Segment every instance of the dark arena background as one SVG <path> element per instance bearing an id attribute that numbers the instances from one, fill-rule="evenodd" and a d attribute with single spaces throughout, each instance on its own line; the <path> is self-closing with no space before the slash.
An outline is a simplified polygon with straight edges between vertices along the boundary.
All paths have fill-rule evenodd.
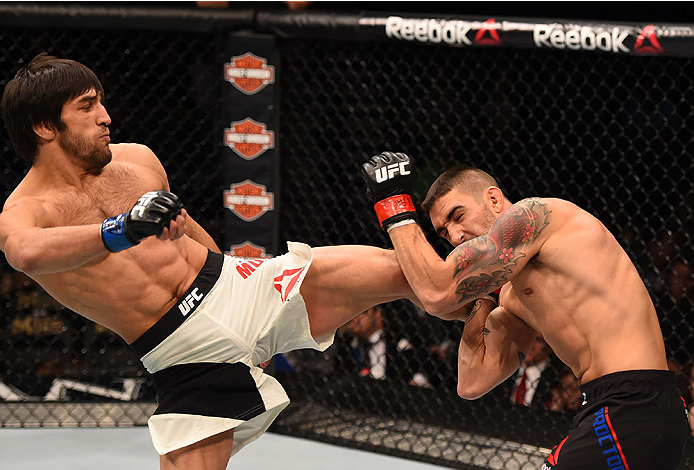
<path id="1" fill-rule="evenodd" d="M 20 67 L 41 51 L 79 61 L 94 70 L 104 84 L 112 141 L 147 144 L 161 159 L 172 186 L 192 215 L 226 252 L 253 259 L 284 253 L 287 239 L 315 245 L 362 244 L 390 247 L 364 194 L 360 166 L 370 155 L 386 150 L 406 152 L 415 159 L 418 182 L 415 195 L 419 203 L 436 175 L 451 165 L 468 162 L 493 174 L 512 201 L 531 196 L 560 197 L 576 203 L 600 219 L 617 238 L 640 272 L 656 306 L 672 369 L 678 374 L 684 399 L 692 405 L 693 300 L 694 162 L 690 150 L 694 140 L 694 24 L 632 20 L 589 21 L 420 12 L 321 11 L 319 4 L 306 11 L 169 8 L 120 4 L 109 5 L 0 4 L 0 86 L 4 87 Z M 293 400 L 270 430 L 463 469 L 537 469 L 569 429 L 576 408 L 569 398 L 574 383 L 542 376 L 536 405 L 524 406 L 511 402 L 514 377 L 478 401 L 465 401 L 456 395 L 456 360 L 463 323 L 441 321 L 403 301 L 381 306 L 366 322 L 374 329 L 353 323 L 337 332 L 335 345 L 324 353 L 298 351 L 276 358 L 268 370 L 282 382 Z M 155 406 L 152 382 L 134 353 L 118 336 L 55 303 L 29 278 L 12 270 L 3 260 L 0 325 L 0 427 L 111 426 L 144 425 Z M 25 174 L 26 166 L 13 150 L 3 128 L 0 132 L 3 165 L 0 190 L 4 201 Z M 680 469 L 694 469 L 694 441 L 690 439 Z M 430 240 L 443 257 L 448 250 L 424 222 Z"/>

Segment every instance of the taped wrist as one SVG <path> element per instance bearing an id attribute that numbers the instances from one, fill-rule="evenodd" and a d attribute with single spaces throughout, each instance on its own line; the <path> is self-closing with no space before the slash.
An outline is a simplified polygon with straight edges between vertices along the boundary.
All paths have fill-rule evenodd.
<path id="1" fill-rule="evenodd" d="M 416 221 L 417 215 L 415 207 L 410 195 L 406 194 L 400 194 L 388 197 L 375 203 L 374 207 L 379 223 L 383 230 L 387 231 L 392 224 L 410 219 Z"/>
<path id="2" fill-rule="evenodd" d="M 386 230 L 389 234 L 391 230 L 398 227 L 411 224 L 416 224 L 417 222 L 416 220 L 412 219 L 406 219 L 401 221 L 392 223 L 387 226 Z"/>
<path id="3" fill-rule="evenodd" d="M 107 250 L 113 253 L 127 249 L 140 243 L 137 241 L 133 241 L 128 238 L 125 232 L 125 222 L 127 213 L 124 213 L 117 216 L 109 218 L 103 221 L 101 228 L 101 234 L 102 240 Z"/>

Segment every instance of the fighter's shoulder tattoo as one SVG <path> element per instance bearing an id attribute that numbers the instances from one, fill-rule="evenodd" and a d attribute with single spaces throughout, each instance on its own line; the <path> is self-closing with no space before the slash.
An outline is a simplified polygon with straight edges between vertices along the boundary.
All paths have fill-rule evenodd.
<path id="1" fill-rule="evenodd" d="M 457 247 L 451 254 L 455 262 L 454 278 L 457 282 L 456 292 L 460 297 L 460 303 L 465 303 L 500 287 L 508 281 L 508 277 L 517 267 L 518 260 L 527 256 L 526 249 L 549 224 L 551 211 L 545 202 L 538 198 L 527 198 L 513 205 L 493 223 L 488 235 L 475 238 Z"/>

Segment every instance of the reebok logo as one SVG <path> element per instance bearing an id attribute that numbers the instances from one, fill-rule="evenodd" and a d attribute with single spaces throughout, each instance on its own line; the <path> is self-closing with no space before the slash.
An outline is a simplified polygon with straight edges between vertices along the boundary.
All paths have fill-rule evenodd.
<path id="1" fill-rule="evenodd" d="M 472 41 L 467 36 L 468 32 L 476 25 L 481 24 L 478 22 L 471 22 L 455 20 L 419 19 L 408 19 L 397 16 L 389 16 L 386 22 L 385 29 L 385 33 L 388 38 L 411 41 L 415 40 L 423 42 L 472 45 Z"/>
<path id="2" fill-rule="evenodd" d="M 665 51 L 660 44 L 655 31 L 654 25 L 647 25 L 639 34 L 634 45 L 634 51 L 638 53 L 644 53 L 661 54 Z"/>
<path id="3" fill-rule="evenodd" d="M 178 307 L 184 317 L 192 310 L 196 307 L 196 303 L 203 299 L 204 295 L 198 293 L 198 288 L 196 287 L 193 291 L 184 298 L 178 305 Z"/>
<path id="4" fill-rule="evenodd" d="M 283 271 L 282 273 L 274 278 L 274 287 L 280 294 L 282 302 L 286 302 L 289 296 L 289 295 L 296 285 L 304 270 L 304 266 L 300 268 L 288 269 Z"/>
<path id="5" fill-rule="evenodd" d="M 401 162 L 399 163 L 394 163 L 387 166 L 376 169 L 375 172 L 376 182 L 381 183 L 389 179 L 392 179 L 396 174 L 405 175 L 409 175 L 410 171 L 406 169 L 410 162 Z"/>
<path id="6" fill-rule="evenodd" d="M 548 24 L 539 24 L 534 26 L 533 37 L 534 42 L 537 47 L 545 47 L 559 49 L 567 48 L 573 50 L 593 50 L 598 49 L 609 52 L 623 52 L 628 53 L 629 49 L 623 44 L 625 39 L 629 36 L 628 31 L 623 31 L 616 27 L 609 31 L 596 29 L 586 26 L 576 29 L 563 30 L 565 29 Z"/>

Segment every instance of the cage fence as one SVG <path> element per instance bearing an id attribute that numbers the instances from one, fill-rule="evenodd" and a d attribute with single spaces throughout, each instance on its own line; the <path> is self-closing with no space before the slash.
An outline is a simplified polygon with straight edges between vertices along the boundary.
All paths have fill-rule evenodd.
<path id="1" fill-rule="evenodd" d="M 693 298 L 694 161 L 689 152 L 694 136 L 694 65 L 691 59 L 506 48 L 448 48 L 398 42 L 279 37 L 281 193 L 280 238 L 314 245 L 363 244 L 389 247 L 389 241 L 375 223 L 359 172 L 361 162 L 382 150 L 403 151 L 414 157 L 418 179 L 414 197 L 421 202 L 429 185 L 442 170 L 459 162 L 478 166 L 495 176 L 510 199 L 547 195 L 571 200 L 601 220 L 615 236 L 639 270 L 654 301 L 673 368 L 680 367 L 683 397 L 692 401 L 691 380 L 686 376 L 694 348 L 691 317 Z M 559 375 L 542 377 L 536 404 L 528 407 L 512 403 L 513 377 L 481 399 L 469 403 L 456 396 L 456 355 L 462 327 L 428 315 L 403 301 L 382 305 L 338 331 L 334 345 L 327 352 L 295 351 L 275 360 L 274 371 L 293 401 L 273 427 L 275 431 L 462 468 L 538 469 L 551 448 L 567 434 L 575 411 L 570 404 L 551 410 L 546 399 Z M 183 198 L 192 216 L 220 243 L 224 238 L 223 179 L 218 158 L 222 96 L 218 64 L 225 62 L 223 33 L 50 27 L 10 27 L 0 30 L 0 87 L 33 56 L 42 51 L 80 61 L 94 70 L 104 85 L 113 141 L 145 143 L 158 155 L 168 173 L 171 188 Z M 127 426 L 144 424 L 154 408 L 153 384 L 133 351 L 112 332 L 75 314 L 51 299 L 34 281 L 4 264 L 0 302 L 0 426 Z M 5 199 L 27 171 L 2 128 L 0 142 L 5 159 L 1 190 Z M 424 220 L 427 236 L 442 257 L 448 251 Z M 691 439 L 681 468 L 694 468 Z"/>

